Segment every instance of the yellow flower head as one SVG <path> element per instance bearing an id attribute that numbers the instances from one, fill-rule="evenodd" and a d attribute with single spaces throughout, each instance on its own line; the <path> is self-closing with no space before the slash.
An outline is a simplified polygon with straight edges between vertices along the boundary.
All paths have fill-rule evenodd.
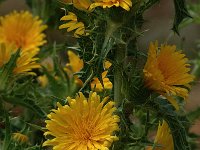
<path id="1" fill-rule="evenodd" d="M 16 65 L 13 71 L 14 74 L 23 74 L 21 73 L 35 74 L 32 72 L 30 72 L 31 70 L 36 68 L 40 68 L 40 65 L 35 61 L 39 58 L 35 58 L 36 53 L 35 51 L 31 52 L 21 51 L 19 56 L 16 62 Z M 1 43 L 0 44 L 0 67 L 1 67 L 7 63 L 9 63 L 8 62 L 13 54 L 16 53 L 17 50 L 15 46 L 9 44 Z"/>
<path id="2" fill-rule="evenodd" d="M 102 74 L 103 86 L 101 83 L 99 79 L 95 77 L 91 83 L 91 89 L 98 92 L 104 91 L 102 90 L 105 89 L 111 90 L 113 87 L 112 83 L 109 79 L 109 78 L 106 77 L 106 76 L 108 72 L 109 71 L 104 71 Z"/>
<path id="3" fill-rule="evenodd" d="M 42 25 L 42 20 L 38 20 L 40 19 L 38 17 L 34 17 L 32 14 L 27 11 L 24 11 L 18 12 L 15 11 L 5 16 L 0 18 L 0 42 L 16 44 L 17 48 L 21 48 L 24 51 L 38 51 L 39 49 L 38 47 L 42 45 L 46 42 L 44 39 L 45 35 L 42 33 L 47 27 L 46 25 Z"/>
<path id="4" fill-rule="evenodd" d="M 65 150 L 63 149 L 72 150 L 100 150 L 98 149 L 104 150 L 108 150 L 108 148 L 112 143 L 114 141 L 119 139 L 114 135 L 115 130 L 119 130 L 118 123 L 120 121 L 118 116 L 113 114 L 116 109 L 114 106 L 114 102 L 111 101 L 106 104 L 109 98 L 109 97 L 104 98 L 101 102 L 100 96 L 95 93 L 90 92 L 88 99 L 80 92 L 75 99 L 67 98 L 69 105 L 62 106 L 61 104 L 57 103 L 58 109 L 52 111 L 48 116 L 49 120 L 46 121 L 47 124 L 46 127 L 48 131 L 45 132 L 45 135 L 51 135 L 55 138 L 45 141 L 43 146 L 53 146 L 53 150 Z"/>
<path id="5" fill-rule="evenodd" d="M 27 143 L 29 139 L 28 136 L 25 135 L 20 133 L 13 133 L 13 140 L 14 140 L 20 143 Z"/>
<path id="6" fill-rule="evenodd" d="M 174 150 L 174 146 L 173 139 L 170 129 L 166 121 L 162 121 L 164 122 L 161 124 L 159 122 L 159 124 L 156 137 L 154 141 L 154 150 Z M 152 150 L 152 148 L 148 148 L 147 150 Z"/>
<path id="7" fill-rule="evenodd" d="M 128 11 L 130 10 L 130 7 L 132 7 L 132 1 L 130 0 L 95 0 L 95 1 L 92 5 L 91 3 L 90 9 L 94 9 L 93 8 L 101 6 L 101 7 L 105 8 L 109 7 L 108 8 L 114 7 L 112 6 L 121 7 L 124 9 Z"/>
<path id="8" fill-rule="evenodd" d="M 78 55 L 77 55 L 73 52 L 69 50 L 68 53 L 68 55 L 69 63 L 67 63 L 65 68 L 64 69 L 70 76 L 74 74 L 75 73 L 80 72 L 83 67 L 84 64 L 82 59 L 80 59 Z"/>
<path id="9" fill-rule="evenodd" d="M 86 12 L 89 8 L 91 4 L 91 1 L 89 0 L 63 0 L 63 2 L 69 4 L 73 4 L 74 7 L 80 10 L 85 10 Z"/>
<path id="10" fill-rule="evenodd" d="M 148 57 L 147 61 L 143 70 L 144 73 L 145 85 L 152 90 L 157 92 L 162 95 L 167 96 L 176 95 L 185 98 L 188 96 L 188 90 L 189 89 L 185 88 L 190 86 L 188 84 L 194 80 L 193 76 L 189 74 L 190 68 L 189 69 L 190 65 L 187 63 L 188 59 L 184 57 L 186 56 L 180 51 L 176 51 L 176 46 L 165 45 L 161 45 L 160 49 L 159 47 L 158 49 L 158 44 L 157 42 L 155 43 L 151 43 L 149 49 Z"/>
<path id="11" fill-rule="evenodd" d="M 62 21 L 66 21 L 68 22 L 59 26 L 59 29 L 62 29 L 67 28 L 67 32 L 71 32 L 71 31 L 75 30 L 74 35 L 76 38 L 80 38 L 79 37 L 84 35 L 88 35 L 85 31 L 85 27 L 83 22 L 78 22 L 77 17 L 74 13 L 70 12 L 69 11 L 68 15 L 63 16 L 60 20 Z"/>

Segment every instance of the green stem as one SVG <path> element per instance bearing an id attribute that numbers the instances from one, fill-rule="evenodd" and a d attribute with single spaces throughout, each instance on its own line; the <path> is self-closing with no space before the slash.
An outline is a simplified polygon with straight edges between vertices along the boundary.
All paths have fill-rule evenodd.
<path id="1" fill-rule="evenodd" d="M 123 100 L 125 97 L 123 93 L 123 78 L 122 74 L 123 70 L 123 66 L 124 60 L 126 56 L 126 50 L 124 45 L 118 45 L 116 50 L 115 48 L 115 58 L 114 58 L 116 62 L 116 64 L 114 70 L 114 99 L 116 103 L 116 106 L 120 106 L 121 105 Z"/>
<path id="2" fill-rule="evenodd" d="M 114 40 L 113 35 L 115 31 L 119 28 L 121 24 L 113 22 L 114 21 L 109 20 L 107 21 L 107 25 L 106 29 L 104 42 L 102 46 L 101 53 L 101 58 L 104 59 L 112 48 L 114 43 Z"/>

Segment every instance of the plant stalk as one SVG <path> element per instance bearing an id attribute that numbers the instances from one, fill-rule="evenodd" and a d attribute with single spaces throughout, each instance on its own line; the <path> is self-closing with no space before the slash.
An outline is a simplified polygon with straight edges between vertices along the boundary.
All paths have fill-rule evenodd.
<path id="1" fill-rule="evenodd" d="M 115 50 L 115 59 L 114 57 L 116 64 L 114 70 L 114 99 L 117 107 L 121 106 L 122 103 L 124 98 L 125 98 L 123 90 L 123 73 L 122 75 L 123 71 L 124 61 L 126 56 L 126 52 L 125 45 L 117 45 L 117 48 Z"/>

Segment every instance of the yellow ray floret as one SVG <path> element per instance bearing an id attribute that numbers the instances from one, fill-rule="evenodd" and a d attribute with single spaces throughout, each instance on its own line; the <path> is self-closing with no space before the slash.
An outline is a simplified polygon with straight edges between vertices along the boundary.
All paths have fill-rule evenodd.
<path id="1" fill-rule="evenodd" d="M 67 73 L 69 74 L 73 74 L 79 72 L 80 72 L 84 65 L 84 63 L 82 59 L 80 59 L 80 57 L 73 52 L 69 50 L 67 53 L 68 53 L 68 55 L 69 63 L 67 63 L 65 68 L 64 68 Z"/>
<path id="2" fill-rule="evenodd" d="M 18 12 L 15 11 L 5 16 L 0 18 L 0 42 L 9 43 L 15 44 L 17 47 L 22 49 L 22 51 L 38 51 L 39 49 L 38 47 L 43 45 L 46 41 L 44 40 L 45 36 L 42 32 L 48 27 L 46 25 L 42 25 L 42 19 L 41 21 L 38 17 L 34 17 L 32 14 L 27 11 L 24 11 Z"/>
<path id="3" fill-rule="evenodd" d="M 90 9 L 94 9 L 93 8 L 101 6 L 101 7 L 106 8 L 110 8 L 114 6 L 118 7 L 122 7 L 124 9 L 128 11 L 130 10 L 130 7 L 132 7 L 132 1 L 130 0 L 95 0 L 95 1 L 92 5 L 91 3 Z"/>
<path id="4" fill-rule="evenodd" d="M 114 134 L 115 131 L 119 130 L 118 123 L 120 121 L 118 116 L 113 114 L 116 109 L 113 101 L 107 102 L 109 98 L 107 97 L 101 101 L 100 96 L 94 92 L 90 92 L 88 100 L 82 93 L 78 94 L 75 99 L 67 98 L 69 105 L 62 106 L 61 104 L 57 103 L 58 109 L 52 111 L 48 116 L 49 120 L 46 121 L 47 125 L 46 126 L 47 130 L 44 135 L 52 135 L 53 139 L 48 140 L 44 142 L 43 146 L 53 146 L 53 150 L 65 150 L 63 149 L 72 150 L 108 150 L 113 141 L 118 140 L 118 138 Z"/>
<path id="5" fill-rule="evenodd" d="M 109 78 L 106 77 L 106 76 L 108 72 L 109 71 L 104 71 L 102 74 L 102 76 L 103 86 L 99 79 L 95 77 L 95 79 L 94 77 L 91 83 L 91 89 L 95 91 L 99 92 L 103 91 L 103 89 L 111 90 L 113 87 L 112 83 L 109 79 Z"/>
<path id="6" fill-rule="evenodd" d="M 32 72 L 30 72 L 33 69 L 39 68 L 41 67 L 39 63 L 35 62 L 40 58 L 37 58 L 35 57 L 36 53 L 32 52 L 33 53 L 29 52 L 25 52 L 23 53 L 24 52 L 20 53 L 20 57 L 17 60 L 16 66 L 13 71 L 16 74 L 23 73 L 27 73 L 28 71 L 30 75 L 31 74 L 35 74 Z"/>
<path id="7" fill-rule="evenodd" d="M 103 86 L 102 84 L 98 78 L 96 77 L 94 77 L 91 83 L 91 89 L 94 91 L 98 92 L 102 92 L 104 88 L 105 89 L 110 90 L 113 88 L 113 85 L 109 78 L 106 77 L 108 72 L 108 69 L 111 67 L 112 63 L 106 60 L 105 62 L 104 60 L 103 66 L 105 71 L 103 72 L 101 76 L 102 76 L 102 78 Z"/>
<path id="8" fill-rule="evenodd" d="M 151 149 L 156 150 L 174 150 L 174 146 L 173 139 L 170 129 L 166 121 L 163 121 L 162 125 L 160 122 L 159 124 L 156 137 L 154 141 L 154 149 L 151 147 L 147 148 L 147 150 L 153 150 Z"/>
<path id="9" fill-rule="evenodd" d="M 16 65 L 14 68 L 13 73 L 16 74 L 35 74 L 32 72 L 30 72 L 31 70 L 36 68 L 40 68 L 40 65 L 35 61 L 39 59 L 34 57 L 37 53 L 36 51 L 30 52 L 23 52 L 21 49 L 19 57 L 17 58 Z M 17 48 L 15 46 L 3 43 L 1 43 L 0 46 L 0 67 L 1 67 L 7 63 L 8 63 L 11 57 L 15 52 L 16 54 Z"/>
<path id="10" fill-rule="evenodd" d="M 8 44 L 0 43 L 0 68 L 7 63 L 8 63 L 8 62 L 10 59 L 13 53 L 14 54 L 16 51 L 16 47 L 14 45 Z"/>
<path id="11" fill-rule="evenodd" d="M 88 35 L 85 31 L 85 27 L 83 22 L 78 22 L 77 17 L 74 13 L 70 12 L 69 11 L 68 15 L 63 16 L 60 20 L 62 21 L 66 21 L 68 22 L 59 26 L 59 29 L 63 29 L 67 28 L 67 32 L 71 32 L 71 31 L 75 30 L 74 35 L 76 38 L 80 38 L 79 37 L 84 35 Z"/>
<path id="12" fill-rule="evenodd" d="M 73 74 L 80 72 L 84 65 L 84 63 L 82 59 L 80 59 L 80 57 L 73 52 L 69 50 L 68 53 L 68 55 L 69 63 L 67 63 L 64 69 L 67 73 L 70 78 L 74 77 L 75 83 L 76 83 L 81 86 L 83 85 L 83 83 L 80 78 L 76 75 Z"/>
<path id="13" fill-rule="evenodd" d="M 188 60 L 182 52 L 176 50 L 176 46 L 165 45 L 161 45 L 160 49 L 158 46 L 158 42 L 155 43 L 151 43 L 149 49 L 148 57 L 147 61 L 143 70 L 144 73 L 145 85 L 152 90 L 157 92 L 163 95 L 168 97 L 169 96 L 176 95 L 181 97 L 186 98 L 188 97 L 188 93 L 189 83 L 193 81 L 194 77 L 190 74 L 189 75 L 190 67 L 189 69 L 190 65 L 187 62 Z"/>
<path id="14" fill-rule="evenodd" d="M 89 8 L 91 4 L 91 1 L 89 0 L 63 0 L 63 2 L 69 4 L 73 4 L 74 7 L 80 10 L 85 10 L 86 12 Z"/>

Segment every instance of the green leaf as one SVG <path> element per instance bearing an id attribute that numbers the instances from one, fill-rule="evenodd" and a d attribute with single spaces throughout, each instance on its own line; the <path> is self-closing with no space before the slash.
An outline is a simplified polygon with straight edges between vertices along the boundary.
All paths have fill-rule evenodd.
<path id="1" fill-rule="evenodd" d="M 189 144 L 187 140 L 187 134 L 185 129 L 182 123 L 183 122 L 180 122 L 178 118 L 176 117 L 178 116 L 168 115 L 163 118 L 166 120 L 169 126 L 171 131 L 172 131 L 172 133 L 174 144 L 174 150 L 190 150 L 190 148 Z"/>
<path id="2" fill-rule="evenodd" d="M 13 70 L 16 65 L 16 62 L 20 54 L 20 49 L 18 49 L 16 53 L 11 56 L 11 58 L 7 64 L 2 68 L 0 68 L 0 91 L 1 91 L 5 90 L 7 83 L 8 80 Z"/>
<path id="3" fill-rule="evenodd" d="M 22 106 L 31 110 L 38 115 L 43 118 L 45 118 L 46 114 L 41 107 L 36 104 L 34 100 L 35 99 L 32 99 L 28 97 L 22 97 L 18 96 L 20 97 L 8 96 L 2 96 L 5 101 L 10 103 L 13 104 Z"/>
<path id="4" fill-rule="evenodd" d="M 44 128 L 35 124 L 28 123 L 26 124 L 33 128 L 37 130 L 44 131 Z"/>
<path id="5" fill-rule="evenodd" d="M 185 127 L 186 126 L 189 124 L 185 122 L 188 122 L 187 119 L 184 119 L 183 121 L 183 117 L 179 117 L 174 109 L 167 101 L 159 99 L 154 99 L 154 101 L 152 101 L 147 104 L 149 108 L 149 110 L 152 110 L 156 112 L 159 118 L 164 119 L 168 124 L 170 128 L 172 134 L 174 145 L 174 150 L 190 150 L 190 147 L 187 138 L 187 133 Z"/>
<path id="6" fill-rule="evenodd" d="M 185 18 L 190 17 L 191 17 L 187 9 L 185 0 L 174 0 L 175 11 L 175 15 L 174 22 L 172 30 L 178 34 L 179 36 L 179 26 L 180 24 Z"/>

